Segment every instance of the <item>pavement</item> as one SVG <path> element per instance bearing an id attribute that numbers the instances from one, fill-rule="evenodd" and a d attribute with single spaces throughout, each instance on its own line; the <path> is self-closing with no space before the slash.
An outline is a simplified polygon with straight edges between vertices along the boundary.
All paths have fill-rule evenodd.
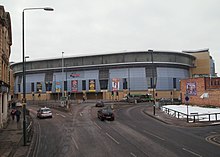
<path id="1" fill-rule="evenodd" d="M 179 119 L 170 115 L 167 114 L 158 108 L 155 109 L 155 116 L 153 113 L 153 107 L 151 106 L 146 106 L 146 110 L 145 108 L 144 112 L 151 117 L 160 121 L 166 124 L 182 127 L 203 127 L 207 126 L 220 125 L 220 122 L 194 122 L 196 123 L 191 122 L 187 122 L 187 120 L 185 119 Z"/>
<path id="2" fill-rule="evenodd" d="M 21 114 L 21 118 L 19 122 L 16 122 L 16 116 L 14 120 L 9 116 L 8 122 L 4 128 L 0 129 L 0 157 L 26 157 L 29 149 L 29 144 L 26 146 L 23 145 L 23 124 L 23 117 Z"/>
<path id="3" fill-rule="evenodd" d="M 22 115 L 21 118 L 19 122 L 17 124 L 16 120 L 13 121 L 10 116 L 8 123 L 8 125 L 4 128 L 0 129 L 0 157 L 24 157 L 28 156 L 28 153 L 30 153 L 30 142 L 29 144 L 28 142 L 26 146 L 23 145 L 23 131 L 22 127 L 23 117 Z M 209 123 L 205 122 L 201 123 L 187 123 L 185 119 L 178 119 L 169 115 L 157 108 L 156 107 L 155 114 L 154 116 L 153 112 L 153 107 L 151 106 L 146 106 L 145 110 L 144 111 L 147 115 L 166 124 L 175 126 L 184 127 L 202 127 L 207 126 L 220 124 L 220 123 Z M 214 137 L 215 141 L 211 140 L 216 143 L 220 143 L 220 136 L 216 137 Z"/>

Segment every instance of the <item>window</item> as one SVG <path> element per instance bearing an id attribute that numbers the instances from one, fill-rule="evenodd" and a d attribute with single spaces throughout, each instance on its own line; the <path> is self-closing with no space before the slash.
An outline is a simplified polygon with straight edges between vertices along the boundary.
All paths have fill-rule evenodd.
<path id="1" fill-rule="evenodd" d="M 103 90 L 107 90 L 108 88 L 108 80 L 101 80 L 99 81 L 100 83 L 100 89 Z"/>
<path id="2" fill-rule="evenodd" d="M 176 89 L 176 78 L 173 78 L 173 89 Z"/>
<path id="3" fill-rule="evenodd" d="M 67 81 L 64 81 L 64 91 L 67 91 Z"/>
<path id="4" fill-rule="evenodd" d="M 82 80 L 82 90 L 86 90 L 86 80 Z"/>
<path id="5" fill-rule="evenodd" d="M 34 87 L 34 83 L 32 81 L 31 86 L 31 92 L 34 92 L 35 91 Z"/>
<path id="6" fill-rule="evenodd" d="M 46 87 L 46 91 L 52 91 L 52 82 L 47 82 L 45 83 Z"/>
<path id="7" fill-rule="evenodd" d="M 128 89 L 128 85 L 127 78 L 123 78 L 123 89 Z"/>
<path id="8" fill-rule="evenodd" d="M 18 92 L 21 92 L 21 87 L 19 83 L 18 86 Z"/>

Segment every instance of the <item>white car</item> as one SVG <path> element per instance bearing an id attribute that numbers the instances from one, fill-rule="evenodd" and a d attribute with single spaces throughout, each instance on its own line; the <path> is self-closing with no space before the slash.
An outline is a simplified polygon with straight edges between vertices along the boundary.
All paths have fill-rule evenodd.
<path id="1" fill-rule="evenodd" d="M 52 118 L 52 113 L 50 109 L 51 108 L 43 107 L 45 108 L 40 108 L 37 112 L 37 117 L 40 118 Z"/>

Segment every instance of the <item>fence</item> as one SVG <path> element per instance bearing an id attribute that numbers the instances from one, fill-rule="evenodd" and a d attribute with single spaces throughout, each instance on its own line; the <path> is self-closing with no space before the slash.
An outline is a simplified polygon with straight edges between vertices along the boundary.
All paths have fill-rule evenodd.
<path id="1" fill-rule="evenodd" d="M 185 119 L 186 117 L 186 121 L 189 122 L 202 122 L 209 121 L 207 122 L 216 121 L 220 121 L 220 113 L 214 113 L 200 114 L 196 112 L 194 113 L 188 114 L 188 115 L 184 113 L 171 109 L 170 109 L 166 107 L 161 107 L 161 110 L 165 112 L 170 115 L 179 119 L 180 118 Z"/>

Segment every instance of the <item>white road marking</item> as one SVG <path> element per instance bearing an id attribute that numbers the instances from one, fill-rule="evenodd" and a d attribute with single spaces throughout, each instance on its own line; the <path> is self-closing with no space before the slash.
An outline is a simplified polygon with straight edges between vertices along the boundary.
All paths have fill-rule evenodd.
<path id="1" fill-rule="evenodd" d="M 138 157 L 136 155 L 131 152 L 130 155 L 134 156 L 132 157 Z"/>
<path id="2" fill-rule="evenodd" d="M 59 115 L 57 112 L 56 115 Z"/>
<path id="3" fill-rule="evenodd" d="M 166 140 L 156 135 L 149 132 L 145 130 L 144 131 L 144 132 L 159 139 L 164 141 Z"/>
<path id="4" fill-rule="evenodd" d="M 80 115 L 81 117 L 83 114 L 83 112 L 81 112 Z"/>
<path id="5" fill-rule="evenodd" d="M 71 137 L 74 143 L 77 150 L 79 150 L 79 148 L 74 138 L 73 137 L 72 135 Z"/>
<path id="6" fill-rule="evenodd" d="M 94 123 L 101 131 L 102 128 L 95 122 Z"/>
<path id="7" fill-rule="evenodd" d="M 74 114 L 70 113 L 68 114 L 72 116 Z"/>
<path id="8" fill-rule="evenodd" d="M 60 114 L 64 119 L 66 116 L 61 114 Z"/>
<path id="9" fill-rule="evenodd" d="M 199 157 L 203 157 L 202 156 L 192 151 L 185 148 L 182 148 L 183 150 L 192 154 Z"/>
<path id="10" fill-rule="evenodd" d="M 105 134 L 117 144 L 119 144 L 119 142 L 110 135 L 107 133 Z"/>

